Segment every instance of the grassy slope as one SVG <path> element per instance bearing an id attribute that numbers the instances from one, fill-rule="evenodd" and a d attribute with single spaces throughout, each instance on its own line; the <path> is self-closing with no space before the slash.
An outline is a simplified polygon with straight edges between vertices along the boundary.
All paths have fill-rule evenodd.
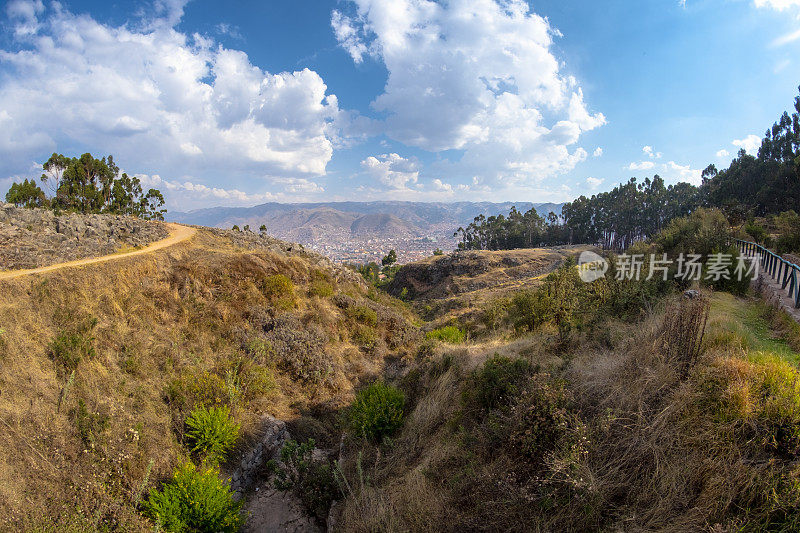
<path id="1" fill-rule="evenodd" d="M 524 392 L 507 406 L 476 415 L 466 400 L 476 388 L 476 370 L 492 352 L 476 345 L 445 348 L 409 376 L 405 384 L 412 403 L 406 425 L 388 447 L 351 456 L 350 478 L 368 478 L 362 489 L 356 481 L 342 516 L 346 529 L 356 531 L 393 530 L 434 531 L 485 530 L 529 531 L 618 529 L 699 530 L 794 530 L 800 522 L 797 458 L 800 451 L 800 396 L 797 363 L 797 331 L 759 302 L 719 293 L 712 295 L 704 354 L 684 380 L 675 361 L 664 358 L 662 333 L 663 306 L 645 319 L 632 324 L 612 321 L 584 333 L 564 352 L 546 332 L 516 342 L 527 349 L 516 352 L 538 369 L 529 379 Z M 548 410 L 540 407 L 562 393 L 565 401 Z M 532 441 L 537 444 L 523 454 L 520 447 Z M 680 300 L 669 299 L 666 306 L 680 305 Z"/>
<path id="2" fill-rule="evenodd" d="M 348 401 L 360 379 L 383 372 L 385 355 L 401 356 L 414 338 L 407 310 L 386 298 L 389 306 L 366 299 L 367 288 L 356 279 L 335 272 L 317 257 L 300 252 L 284 254 L 258 248 L 247 250 L 236 247 L 220 232 L 201 231 L 193 240 L 159 252 L 126 260 L 2 282 L 0 319 L 0 529 L 94 530 L 97 526 L 144 531 L 150 526 L 133 507 L 140 495 L 169 474 L 185 452 L 182 445 L 183 419 L 196 396 L 203 395 L 233 405 L 235 418 L 242 424 L 245 436 L 239 447 L 245 448 L 263 413 L 290 420 L 306 413 L 328 413 L 327 420 L 335 420 L 335 412 Z M 284 369 L 296 354 L 248 352 L 246 339 L 260 338 L 260 324 L 285 313 L 302 323 L 297 335 L 312 329 L 327 338 L 321 358 L 333 368 L 323 383 L 302 383 Z M 308 296 L 314 280 L 332 284 L 336 295 L 349 295 L 351 304 L 376 309 L 375 326 L 358 325 L 331 296 Z M 73 334 L 85 351 L 74 373 L 51 349 L 53 341 Z M 294 296 L 269 294 L 264 280 L 280 272 L 294 282 Z"/>

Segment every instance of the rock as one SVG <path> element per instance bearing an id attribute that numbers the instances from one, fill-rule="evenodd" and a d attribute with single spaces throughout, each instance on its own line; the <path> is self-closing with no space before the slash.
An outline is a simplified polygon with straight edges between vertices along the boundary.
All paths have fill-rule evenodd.
<path id="1" fill-rule="evenodd" d="M 694 289 L 690 289 L 683 292 L 684 296 L 684 297 L 688 299 L 694 299 L 699 297 L 700 296 L 700 292 Z"/>
<path id="2" fill-rule="evenodd" d="M 268 415 L 262 419 L 262 436 L 250 452 L 243 456 L 239 466 L 232 476 L 231 489 L 240 495 L 250 489 L 255 482 L 259 480 L 267 461 L 280 459 L 280 450 L 290 437 L 286 423 Z"/>
<path id="3" fill-rule="evenodd" d="M 116 253 L 121 246 L 139 247 L 167 237 L 168 231 L 164 224 L 125 216 L 111 215 L 82 215 L 69 213 L 56 216 L 51 210 L 18 208 L 10 204 L 0 204 L 0 269 L 14 269 L 33 268 L 88 257 L 94 257 Z"/>

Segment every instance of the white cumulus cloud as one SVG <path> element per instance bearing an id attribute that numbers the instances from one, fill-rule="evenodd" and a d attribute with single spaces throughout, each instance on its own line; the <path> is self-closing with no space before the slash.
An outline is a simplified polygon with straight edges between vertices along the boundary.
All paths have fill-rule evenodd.
<path id="1" fill-rule="evenodd" d="M 652 147 L 648 145 L 649 146 L 644 146 L 642 150 L 648 157 L 652 159 L 653 158 L 659 159 L 664 155 L 660 152 L 656 152 Z"/>
<path id="2" fill-rule="evenodd" d="M 603 155 L 603 149 L 600 147 L 598 147 L 594 150 L 593 155 L 595 157 L 599 157 Z"/>
<path id="3" fill-rule="evenodd" d="M 645 170 L 649 170 L 654 168 L 656 164 L 651 161 L 642 161 L 640 162 L 631 162 L 626 168 L 633 171 Z"/>
<path id="4" fill-rule="evenodd" d="M 419 166 L 416 160 L 405 158 L 396 153 L 390 153 L 377 156 L 370 156 L 361 161 L 361 165 L 368 175 L 372 177 L 390 189 L 399 190 L 407 189 L 411 185 L 416 184 L 419 176 Z"/>
<path id="5" fill-rule="evenodd" d="M 729 156 L 730 154 L 726 149 L 722 149 L 716 152 L 717 159 L 718 158 L 724 158 Z"/>
<path id="6" fill-rule="evenodd" d="M 762 138 L 753 134 L 751 134 L 746 137 L 742 139 L 737 139 L 732 141 L 732 145 L 744 149 L 748 153 L 752 155 L 756 154 L 762 143 Z"/>
<path id="7" fill-rule="evenodd" d="M 587 183 L 590 187 L 595 188 L 599 187 L 603 182 L 605 180 L 593 177 L 589 177 L 585 179 Z"/>
<path id="8" fill-rule="evenodd" d="M 357 63 L 372 58 L 383 63 L 389 72 L 383 92 L 372 102 L 372 108 L 386 116 L 384 127 L 388 136 L 407 145 L 434 152 L 456 149 L 465 151 L 458 162 L 439 163 L 436 171 L 467 179 L 476 174 L 492 185 L 528 184 L 569 170 L 588 156 L 585 150 L 573 147 L 582 133 L 606 123 L 604 115 L 588 111 L 582 90 L 574 78 L 563 73 L 552 49 L 553 37 L 558 35 L 546 19 L 532 12 L 524 0 L 455 0 L 445 3 L 423 0 L 351 0 L 345 7 L 353 12 L 349 15 L 334 10 L 331 22 L 338 41 Z"/>
<path id="9" fill-rule="evenodd" d="M 678 164 L 673 161 L 663 164 L 663 174 L 662 176 L 666 182 L 672 183 L 681 182 L 687 182 L 694 185 L 700 185 L 702 181 L 701 176 L 703 170 L 697 169 L 693 169 L 688 165 L 682 165 Z"/>
<path id="10" fill-rule="evenodd" d="M 55 3 L 45 8 L 40 1 L 14 0 L 5 9 L 14 34 L 13 49 L 0 51 L 0 173 L 21 172 L 30 162 L 75 145 L 99 155 L 112 153 L 133 172 L 158 172 L 162 175 L 253 176 L 300 176 L 306 179 L 324 174 L 342 129 L 353 115 L 339 110 L 337 100 L 317 73 L 307 69 L 291 72 L 269 73 L 252 64 L 244 52 L 225 48 L 202 36 L 181 34 L 173 27 L 182 17 L 185 0 L 157 0 L 153 6 L 154 18 L 137 25 L 110 26 L 85 15 L 75 15 Z"/>

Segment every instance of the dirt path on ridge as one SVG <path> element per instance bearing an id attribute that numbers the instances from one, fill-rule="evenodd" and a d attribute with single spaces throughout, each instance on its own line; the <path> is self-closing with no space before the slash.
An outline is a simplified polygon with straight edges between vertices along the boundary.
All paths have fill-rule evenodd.
<path id="1" fill-rule="evenodd" d="M 0 271 L 0 281 L 33 274 L 45 273 L 65 268 L 76 267 L 122 259 L 133 256 L 150 253 L 155 251 L 169 247 L 189 239 L 196 234 L 197 230 L 194 228 L 173 223 L 165 223 L 169 230 L 169 237 L 152 243 L 140 249 L 91 258 L 87 258 L 30 269 L 7 271 Z"/>

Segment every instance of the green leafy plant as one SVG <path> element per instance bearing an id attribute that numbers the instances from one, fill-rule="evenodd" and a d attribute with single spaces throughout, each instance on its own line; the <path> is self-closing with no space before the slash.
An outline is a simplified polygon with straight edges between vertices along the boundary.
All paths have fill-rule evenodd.
<path id="1" fill-rule="evenodd" d="M 452 344 L 458 344 L 464 342 L 465 338 L 465 332 L 455 326 L 449 325 L 429 331 L 426 335 L 426 339 L 437 340 Z"/>
<path id="2" fill-rule="evenodd" d="M 229 484 L 220 479 L 216 468 L 204 467 L 199 470 L 190 462 L 186 462 L 175 471 L 171 480 L 163 486 L 161 490 L 150 491 L 149 499 L 144 504 L 144 513 L 155 521 L 158 527 L 168 532 L 212 532 L 231 533 L 239 530 L 243 522 L 241 511 L 242 503 L 234 501 Z"/>
<path id="3" fill-rule="evenodd" d="M 316 296 L 322 298 L 327 298 L 333 296 L 334 292 L 333 286 L 328 281 L 322 280 L 315 280 L 311 282 L 308 292 L 310 296 Z"/>
<path id="4" fill-rule="evenodd" d="M 370 385 L 358 393 L 349 411 L 349 423 L 351 431 L 355 434 L 373 442 L 379 442 L 392 434 L 402 425 L 404 414 L 405 398 L 403 393 L 395 387 L 379 382 Z"/>
<path id="5" fill-rule="evenodd" d="M 188 428 L 187 436 L 192 444 L 191 451 L 204 456 L 205 460 L 215 463 L 224 460 L 227 453 L 233 446 L 238 436 L 240 426 L 230 418 L 230 408 L 223 406 L 215 406 L 208 408 L 204 406 L 199 406 L 192 411 L 186 422 Z"/>

